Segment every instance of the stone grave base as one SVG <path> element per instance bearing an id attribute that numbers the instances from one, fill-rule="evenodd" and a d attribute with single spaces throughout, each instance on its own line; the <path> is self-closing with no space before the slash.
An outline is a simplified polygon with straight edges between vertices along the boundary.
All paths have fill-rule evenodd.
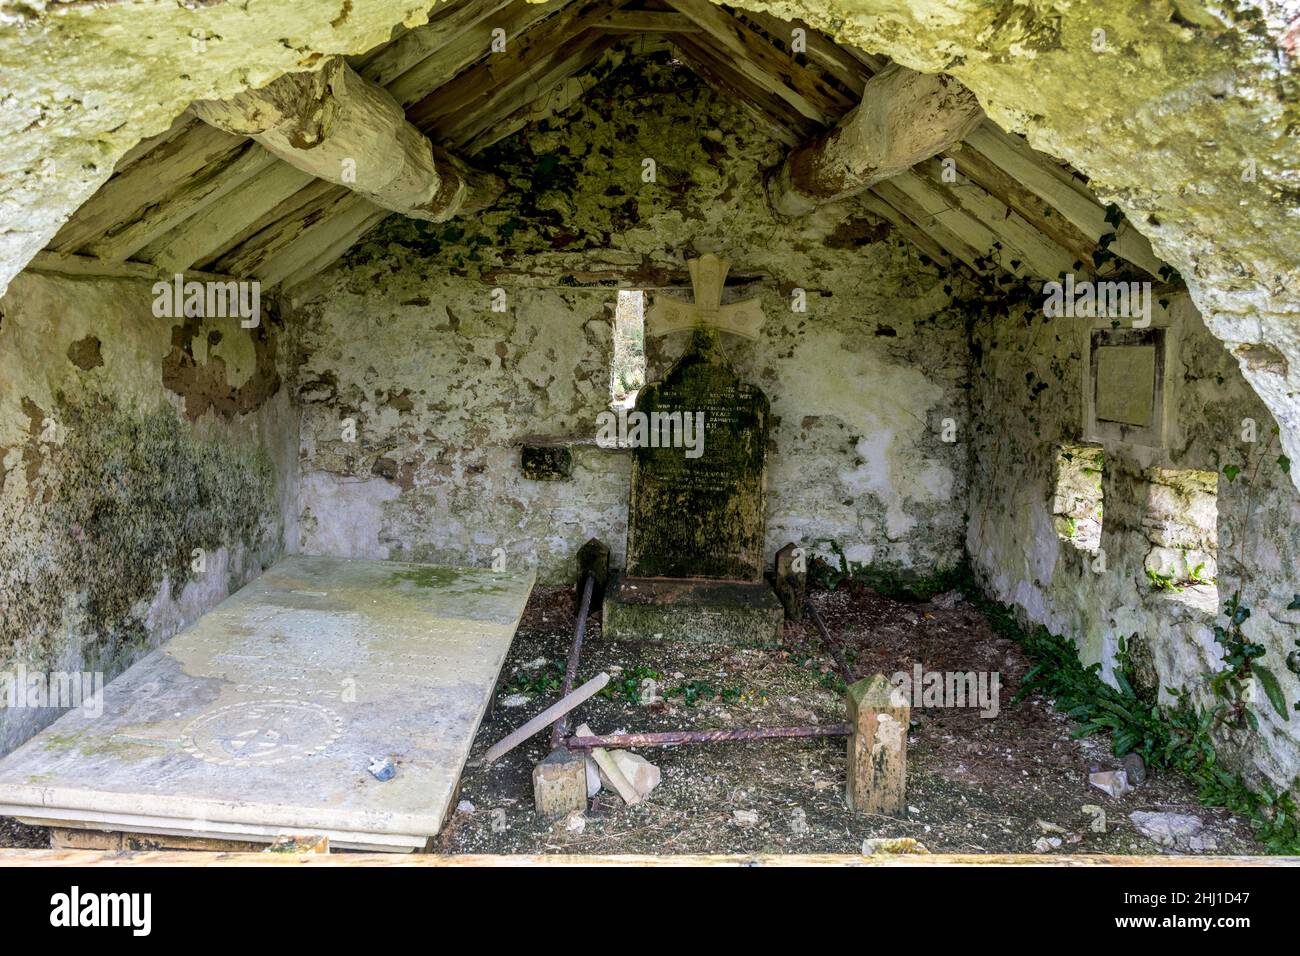
<path id="1" fill-rule="evenodd" d="M 284 835 L 318 834 L 340 848 L 403 852 L 424 848 L 454 807 L 460 776 L 533 584 L 532 572 L 508 573 L 378 561 L 292 556 L 284 559 L 103 687 L 103 694 L 72 710 L 0 761 L 0 814 L 54 828 L 267 844 Z"/>
<path id="2" fill-rule="evenodd" d="M 603 608 L 603 634 L 612 640 L 673 641 L 761 646 L 776 646 L 781 642 L 784 616 L 783 606 L 769 584 L 703 579 L 679 579 L 622 577 L 606 596 Z"/>

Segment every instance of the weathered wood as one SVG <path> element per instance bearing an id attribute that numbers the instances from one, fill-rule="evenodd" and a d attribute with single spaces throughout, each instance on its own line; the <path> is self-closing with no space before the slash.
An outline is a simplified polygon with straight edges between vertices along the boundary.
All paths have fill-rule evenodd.
<path id="1" fill-rule="evenodd" d="M 888 208 L 893 210 L 905 221 L 912 224 L 917 232 L 927 237 L 930 242 L 939 245 L 948 254 L 973 270 L 979 271 L 978 260 L 984 251 L 951 230 L 910 196 L 897 187 L 899 183 L 912 175 L 908 173 L 877 184 L 860 198 L 865 200 L 874 195 Z"/>
<path id="2" fill-rule="evenodd" d="M 609 673 L 602 672 L 535 716 L 523 725 L 489 748 L 484 757 L 485 763 L 492 763 L 524 741 L 574 709 L 601 690 L 609 681 Z"/>
<path id="3" fill-rule="evenodd" d="M 907 736 L 910 718 L 910 705 L 901 691 L 883 675 L 877 674 L 859 681 L 848 688 L 846 698 L 848 722 L 853 731 L 849 737 L 847 748 L 848 755 L 846 797 L 850 809 L 863 813 L 890 815 L 900 814 L 906 806 L 906 766 Z"/>
<path id="4" fill-rule="evenodd" d="M 494 56 L 509 58 L 515 55 L 515 44 L 523 34 L 564 7 L 570 0 L 550 0 L 544 3 L 533 3 L 528 0 L 514 0 L 509 5 L 497 10 L 457 36 L 430 56 L 420 61 L 392 80 L 384 83 L 393 97 L 407 109 L 433 93 L 470 67 Z M 492 54 L 493 32 L 499 30 L 505 36 L 506 51 L 499 54 Z"/>
<path id="5" fill-rule="evenodd" d="M 102 236 L 87 244 L 81 251 L 105 259 L 129 259 L 154 240 L 228 195 L 242 184 L 279 161 L 275 156 L 255 142 L 247 141 L 239 148 L 199 170 L 176 189 L 159 197 L 158 201 L 145 208 L 138 216 L 112 227 Z"/>
<path id="6" fill-rule="evenodd" d="M 874 214 L 885 220 L 907 241 L 941 268 L 949 269 L 960 266 L 960 261 L 956 258 L 930 234 L 917 226 L 878 195 L 875 190 L 869 190 L 857 197 L 856 202 Z"/>
<path id="7" fill-rule="evenodd" d="M 516 0 L 459 0 L 436 8 L 428 23 L 408 31 L 361 61 L 356 70 L 363 76 L 381 86 L 388 87 L 399 77 L 417 65 L 445 49 L 465 33 Z"/>
<path id="8" fill-rule="evenodd" d="M 773 209 L 786 216 L 802 216 L 823 204 L 851 196 L 912 167 L 964 138 L 984 117 L 975 95 L 956 81 L 943 75 L 921 74 L 896 65 L 873 77 L 866 85 L 861 103 L 834 127 L 791 152 L 769 183 L 769 195 Z"/>
<path id="9" fill-rule="evenodd" d="M 620 10 L 612 13 L 598 23 L 596 28 L 608 32 L 624 34 L 647 33 L 693 33 L 702 31 L 700 26 L 680 13 L 661 11 L 633 10 Z"/>
<path id="10" fill-rule="evenodd" d="M 183 270 L 170 270 L 146 263 L 111 261 L 88 256 L 63 254 L 50 252 L 41 252 L 36 254 L 26 267 L 30 272 L 74 278 L 105 279 L 121 279 L 152 282 L 172 279 L 177 271 L 182 271 L 187 279 L 224 282 L 234 281 L 236 277 L 230 274 L 189 269 Z"/>
<path id="11" fill-rule="evenodd" d="M 804 57 L 859 98 L 873 72 L 822 32 L 800 20 L 786 21 L 771 14 L 744 9 L 736 11 L 738 18 L 757 27 L 782 44 L 787 52 L 791 51 L 794 29 L 803 29 L 806 48 L 803 54 L 791 53 L 797 63 Z"/>
<path id="12" fill-rule="evenodd" d="M 1004 132 L 987 120 L 968 136 L 968 142 L 992 163 L 1027 189 L 1048 203 L 1088 238 L 1095 241 L 1103 234 L 1116 231 L 1116 240 L 1107 248 L 1114 254 L 1138 266 L 1153 276 L 1159 276 L 1164 262 L 1156 256 L 1147 239 L 1126 223 L 1118 230 L 1105 221 L 1105 208 L 1070 173 L 1014 135 Z"/>
<path id="13" fill-rule="evenodd" d="M 54 827 L 50 829 L 51 849 L 118 851 L 136 851 L 181 850 L 236 853 L 255 853 L 264 850 L 267 845 L 249 841 L 245 841 L 161 834 Z"/>
<path id="14" fill-rule="evenodd" d="M 535 97 L 539 74 L 576 53 L 579 47 L 598 40 L 608 43 L 610 38 L 602 34 L 582 35 L 616 6 L 608 0 L 576 0 L 516 37 L 508 39 L 506 52 L 490 55 L 433 91 L 406 110 L 408 120 L 439 142 L 455 142 L 452 134 L 458 130 L 466 140 L 473 137 L 465 130 L 492 125 L 483 118 L 488 114 L 504 117 Z"/>
<path id="15" fill-rule="evenodd" d="M 677 35 L 672 38 L 672 44 L 692 69 L 711 86 L 727 98 L 735 101 L 778 141 L 791 146 L 804 141 L 818 130 L 818 124 L 801 113 L 780 97 L 770 92 L 770 86 L 760 86 L 706 44 L 697 42 L 698 38 L 690 35 Z"/>
<path id="16" fill-rule="evenodd" d="M 272 165 L 238 186 L 217 203 L 209 204 L 151 242 L 136 253 L 135 258 L 156 264 L 165 269 L 182 269 L 218 256 L 238 243 L 240 237 L 266 215 L 316 180 L 309 174 L 277 159 Z"/>
<path id="17" fill-rule="evenodd" d="M 712 854 L 646 854 L 602 855 L 561 853 L 500 855 L 483 854 L 383 853 L 352 853 L 289 855 L 258 853 L 143 852 L 67 850 L 43 850 L 0 848 L 0 867 L 104 867 L 161 866 L 294 867 L 380 867 L 473 868 L 511 866 L 518 867 L 585 867 L 600 866 L 631 867 L 799 867 L 819 866 L 886 867 L 1016 866 L 1049 867 L 1155 867 L 1204 869 L 1224 867 L 1296 867 L 1300 857 L 1276 856 L 1050 854 Z"/>
<path id="18" fill-rule="evenodd" d="M 584 754 L 561 747 L 554 750 L 534 767 L 532 776 L 535 811 L 544 819 L 550 820 L 562 818 L 572 811 L 584 811 L 587 807 L 587 779 L 586 758 Z"/>
<path id="19" fill-rule="evenodd" d="M 51 251 L 65 253 L 75 252 L 116 225 L 133 220 L 158 199 L 179 187 L 210 164 L 241 148 L 246 139 L 200 123 L 145 154 L 111 178 L 87 200 L 61 229 L 47 248 Z"/>
<path id="20" fill-rule="evenodd" d="M 591 47 L 584 50 L 585 56 L 576 60 L 574 72 L 498 121 L 484 128 L 461 147 L 465 155 L 471 157 L 526 127 L 540 122 L 562 112 L 586 95 L 593 85 L 588 73 L 593 66 L 599 66 L 605 76 L 627 59 L 628 51 L 621 47 Z"/>
<path id="21" fill-rule="evenodd" d="M 940 159 L 932 158 L 917 164 L 910 172 L 927 184 L 948 207 L 961 210 L 984 225 L 995 238 L 996 245 L 992 247 L 1003 271 L 1054 279 L 1062 272 L 1072 269 L 1076 256 L 1058 245 L 1022 217 L 970 180 L 947 183 L 943 181 Z M 1085 264 L 1090 271 L 1093 265 L 1089 258 Z"/>
<path id="22" fill-rule="evenodd" d="M 475 171 L 440 149 L 405 119 L 401 107 L 385 90 L 354 72 L 342 57 L 332 57 L 317 71 L 283 75 L 261 89 L 247 91 L 225 101 L 197 101 L 192 108 L 201 119 L 218 128 L 252 138 L 281 159 L 325 181 L 346 186 L 379 206 L 417 219 L 440 221 L 478 211 L 494 202 L 505 187 L 495 176 Z"/>
<path id="23" fill-rule="evenodd" d="M 806 117 L 824 125 L 832 123 L 855 105 L 852 98 L 813 72 L 800 65 L 788 54 L 777 49 L 766 39 L 710 0 L 670 0 L 671 5 L 700 26 L 703 34 L 723 49 L 739 71 L 752 81 L 783 99 Z"/>

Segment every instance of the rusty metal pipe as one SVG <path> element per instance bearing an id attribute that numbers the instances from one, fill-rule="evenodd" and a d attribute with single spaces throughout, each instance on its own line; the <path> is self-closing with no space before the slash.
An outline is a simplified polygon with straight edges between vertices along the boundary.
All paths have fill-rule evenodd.
<path id="1" fill-rule="evenodd" d="M 831 653 L 842 678 L 848 686 L 855 682 L 855 678 L 845 658 L 840 644 L 832 637 L 811 600 L 805 600 L 806 613 L 813 621 L 821 635 L 823 642 Z"/>
<path id="2" fill-rule="evenodd" d="M 570 750 L 586 750 L 594 748 L 619 749 L 642 747 L 655 747 L 786 738 L 806 738 L 850 735 L 853 729 L 847 724 L 830 725 L 687 731 L 652 732 L 570 737 L 565 743 Z"/>
<path id="3" fill-rule="evenodd" d="M 570 649 L 560 696 L 565 697 L 572 691 L 576 678 L 595 582 L 594 575 L 587 573 L 585 580 L 583 595 L 578 614 L 573 641 Z M 558 749 L 562 744 L 568 732 L 568 714 L 557 720 L 552 726 L 551 743 L 552 750 Z"/>

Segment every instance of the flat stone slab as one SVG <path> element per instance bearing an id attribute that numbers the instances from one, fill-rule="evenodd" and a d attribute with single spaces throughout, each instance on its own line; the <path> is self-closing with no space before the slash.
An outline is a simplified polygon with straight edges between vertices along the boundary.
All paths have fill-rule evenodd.
<path id="1" fill-rule="evenodd" d="M 533 584 L 533 572 L 506 573 L 379 561 L 297 556 L 286 558 L 106 686 L 99 716 L 91 708 L 74 709 L 0 762 L 0 813 L 51 825 L 269 842 L 282 833 L 328 834 L 334 846 L 405 851 L 423 846 L 440 830 L 451 808 L 459 778 Z M 373 760 L 390 759 L 397 773 L 383 783 L 367 770 Z"/>
<path id="2" fill-rule="evenodd" d="M 703 579 L 624 577 L 607 594 L 604 602 L 602 634 L 616 640 L 659 641 L 673 640 L 700 643 L 717 643 L 773 647 L 781 642 L 785 609 L 768 583 L 757 583 Z"/>

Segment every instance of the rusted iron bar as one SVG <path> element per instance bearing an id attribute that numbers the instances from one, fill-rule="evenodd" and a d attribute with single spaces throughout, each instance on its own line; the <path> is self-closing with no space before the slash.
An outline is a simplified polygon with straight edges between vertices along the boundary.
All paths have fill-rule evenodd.
<path id="1" fill-rule="evenodd" d="M 575 683 L 586 626 L 596 580 L 594 574 L 586 573 L 582 600 L 578 613 L 574 636 L 567 661 L 565 674 L 561 690 L 561 697 L 567 696 L 572 690 Z M 566 713 L 553 724 L 551 738 L 552 750 L 560 748 L 568 731 L 568 717 Z"/>
<path id="2" fill-rule="evenodd" d="M 831 653 L 842 678 L 846 685 L 852 685 L 856 680 L 845 658 L 840 643 L 832 637 L 812 601 L 808 599 L 805 603 L 806 613 L 813 621 L 821 635 L 823 642 Z"/>
<path id="3" fill-rule="evenodd" d="M 589 750 L 593 748 L 620 749 L 640 747 L 655 747 L 786 738 L 804 738 L 851 735 L 852 729 L 847 723 L 830 725 L 711 730 L 632 733 L 592 736 L 573 736 L 565 742 L 569 749 Z"/>

